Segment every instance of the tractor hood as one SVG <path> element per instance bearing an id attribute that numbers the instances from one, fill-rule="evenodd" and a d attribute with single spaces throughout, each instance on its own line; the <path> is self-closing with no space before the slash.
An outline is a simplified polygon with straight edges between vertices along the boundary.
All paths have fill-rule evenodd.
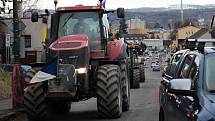
<path id="1" fill-rule="evenodd" d="M 49 48 L 54 51 L 69 50 L 77 50 L 79 49 L 88 47 L 88 36 L 84 34 L 80 34 L 78 35 L 74 35 L 64 36 L 59 38 L 50 45 Z"/>

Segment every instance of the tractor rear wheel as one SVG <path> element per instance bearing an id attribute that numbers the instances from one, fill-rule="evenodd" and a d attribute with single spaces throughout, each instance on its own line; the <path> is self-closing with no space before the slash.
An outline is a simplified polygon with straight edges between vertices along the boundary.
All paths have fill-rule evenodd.
<path id="1" fill-rule="evenodd" d="M 45 93 L 44 84 L 42 83 L 38 83 L 36 84 L 32 85 L 34 86 L 28 87 L 26 88 L 24 94 L 24 106 L 27 114 L 30 120 L 31 119 L 42 119 L 47 118 L 49 111 L 48 112 L 48 107 L 45 97 Z"/>
<path id="2" fill-rule="evenodd" d="M 122 96 L 123 94 L 122 106 L 122 110 L 124 111 L 128 111 L 130 107 L 130 85 L 129 85 L 130 83 L 128 77 L 127 69 L 126 64 L 122 64 L 121 67 L 121 80 L 123 85 L 122 88 L 122 94 L 123 92 Z"/>
<path id="3" fill-rule="evenodd" d="M 133 69 L 133 73 L 132 84 L 132 88 L 140 88 L 140 73 L 139 69 Z"/>
<path id="4" fill-rule="evenodd" d="M 145 69 L 143 64 L 140 64 L 140 69 L 139 67 L 140 71 L 140 82 L 145 82 Z"/>
<path id="5" fill-rule="evenodd" d="M 120 71 L 120 67 L 116 65 L 102 65 L 104 66 L 100 66 L 97 71 L 97 106 L 98 112 L 101 117 L 108 118 L 118 118 L 121 116 L 122 110 L 122 93 L 121 80 L 120 82 L 121 76 Z"/>

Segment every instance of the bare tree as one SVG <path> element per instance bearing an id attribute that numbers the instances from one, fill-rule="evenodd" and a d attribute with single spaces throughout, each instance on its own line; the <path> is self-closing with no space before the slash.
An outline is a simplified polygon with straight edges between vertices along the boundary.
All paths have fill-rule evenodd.
<path id="1" fill-rule="evenodd" d="M 23 10 L 31 9 L 36 8 L 37 8 L 37 4 L 39 0 L 22 0 L 22 6 Z"/>

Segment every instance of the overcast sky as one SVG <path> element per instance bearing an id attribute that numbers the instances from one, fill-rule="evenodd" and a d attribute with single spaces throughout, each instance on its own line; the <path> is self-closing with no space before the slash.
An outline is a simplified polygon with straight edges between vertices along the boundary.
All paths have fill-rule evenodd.
<path id="1" fill-rule="evenodd" d="M 106 8 L 113 9 L 120 7 L 129 8 L 149 7 L 168 7 L 169 5 L 176 4 L 180 4 L 181 2 L 181 0 L 106 0 Z M 88 5 L 96 5 L 98 0 L 58 0 L 58 6 L 65 6 L 81 4 Z M 195 4 L 200 5 L 211 4 L 215 4 L 215 0 L 183 0 L 183 3 L 186 4 Z M 45 8 L 54 8 L 54 4 L 53 1 L 55 0 L 40 0 L 44 2 L 42 2 L 40 7 Z"/>

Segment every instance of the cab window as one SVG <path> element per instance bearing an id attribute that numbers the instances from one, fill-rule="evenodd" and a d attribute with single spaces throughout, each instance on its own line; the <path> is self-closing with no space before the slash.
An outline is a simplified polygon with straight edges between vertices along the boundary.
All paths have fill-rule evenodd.
<path id="1" fill-rule="evenodd" d="M 182 53 L 180 53 L 175 55 L 174 55 L 171 61 L 169 62 L 172 63 L 173 63 L 177 65 L 182 55 Z"/>
<path id="2" fill-rule="evenodd" d="M 199 77 L 199 69 L 200 61 L 198 56 L 197 56 L 194 61 L 192 65 L 190 70 L 189 77 L 192 81 L 192 88 L 194 89 L 195 88 L 195 84 Z"/>
<path id="3" fill-rule="evenodd" d="M 194 61 L 194 57 L 196 56 L 193 55 L 187 55 L 183 63 L 181 70 L 179 74 L 179 78 L 189 78 L 189 74 L 192 66 L 192 62 Z"/>

